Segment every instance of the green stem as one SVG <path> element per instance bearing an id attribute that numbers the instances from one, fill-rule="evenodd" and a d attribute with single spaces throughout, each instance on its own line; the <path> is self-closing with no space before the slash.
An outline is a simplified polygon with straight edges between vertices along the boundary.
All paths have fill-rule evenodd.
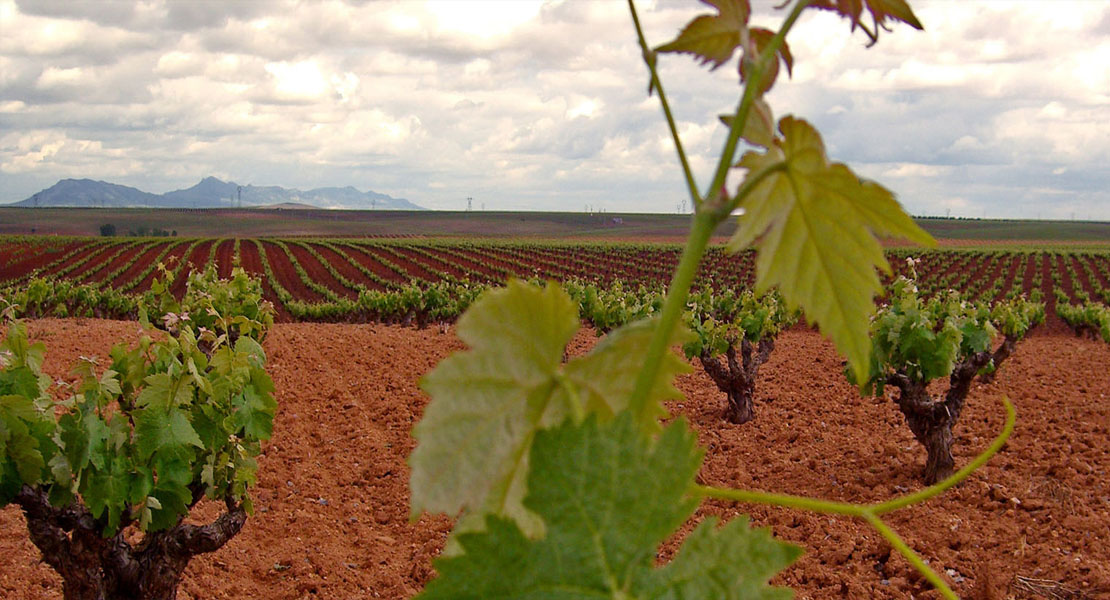
<path id="1" fill-rule="evenodd" d="M 771 60 L 778 60 L 778 52 L 784 43 L 786 35 L 812 0 L 800 0 L 793 8 L 781 27 L 761 54 L 745 86 L 744 92 L 735 114 L 712 182 L 709 189 L 709 196 L 715 200 L 719 199 L 721 189 L 725 184 L 728 172 L 733 165 L 736 150 L 752 106 L 757 98 Z M 741 196 L 737 195 L 725 212 L 730 212 Z"/>
<path id="2" fill-rule="evenodd" d="M 867 507 L 862 505 L 847 503 L 793 495 L 728 488 L 719 488 L 710 486 L 696 485 L 691 488 L 692 495 L 750 503 L 772 505 L 811 511 L 828 514 L 837 514 L 851 516 L 860 516 Z"/>
<path id="3" fill-rule="evenodd" d="M 637 34 L 643 57 L 650 73 L 650 88 L 657 91 L 667 123 L 675 145 L 695 211 L 700 206 L 702 199 L 691 169 L 678 132 L 677 127 L 656 68 L 656 53 L 648 47 L 633 0 L 628 0 L 630 10 Z"/>
<path id="4" fill-rule="evenodd" d="M 778 60 L 777 53 L 791 27 L 811 0 L 800 0 L 765 50 L 753 75 L 746 84 L 744 95 L 730 130 L 728 141 L 718 166 L 718 171 L 707 198 L 699 203 L 700 198 L 691 173 L 687 170 L 686 175 L 695 203 L 695 216 L 690 236 L 668 290 L 660 318 L 648 347 L 644 363 L 637 376 L 636 384 L 629 402 L 629 409 L 638 414 L 645 408 L 649 394 L 685 305 L 688 293 L 709 240 L 718 225 L 731 212 L 731 208 L 722 209 L 718 206 L 722 188 L 749 110 L 764 76 L 767 58 Z M 652 75 L 652 81 L 657 87 L 681 159 L 686 168 L 685 156 L 650 53 L 644 56 Z M 628 0 L 643 51 L 647 52 L 647 45 L 641 30 L 633 1 Z M 762 175 L 750 185 L 743 187 L 730 204 L 734 206 L 767 175 Z M 704 210 L 704 204 L 710 204 L 715 210 Z"/>
<path id="5" fill-rule="evenodd" d="M 927 500 L 945 491 L 966 478 L 985 463 L 1000 450 L 1012 433 L 1016 419 L 1016 415 L 1013 405 L 1007 398 L 1003 397 L 1002 402 L 1006 411 L 1006 420 L 1003 430 L 986 450 L 957 472 L 944 480 L 914 493 L 871 506 L 870 511 L 877 515 L 889 512 Z"/>
<path id="6" fill-rule="evenodd" d="M 862 516 L 874 528 L 918 571 L 928 580 L 943 597 L 949 600 L 959 600 L 958 596 L 952 591 L 944 580 L 908 546 L 905 542 L 876 515 L 870 511 L 864 511 Z"/>
<path id="7" fill-rule="evenodd" d="M 793 495 L 696 485 L 691 487 L 691 493 L 696 496 L 717 498 L 741 502 L 774 505 L 828 514 L 836 514 L 862 518 L 870 524 L 920 572 L 928 579 L 945 598 L 957 600 L 956 596 L 939 576 L 880 519 L 879 515 L 927 500 L 945 491 L 965 479 L 999 451 L 1013 432 L 1017 414 L 1008 399 L 1001 398 L 1007 415 L 1003 429 L 990 446 L 963 468 L 943 481 L 914 493 L 884 502 L 868 505 L 839 502 Z"/>
<path id="8" fill-rule="evenodd" d="M 673 340 L 673 333 L 685 308 L 687 296 L 710 238 L 720 221 L 719 217 L 711 211 L 700 211 L 695 213 L 690 235 L 670 284 L 658 322 L 654 330 L 646 355 L 644 363 L 637 376 L 636 383 L 629 404 L 629 409 L 635 414 L 641 414 L 646 406 L 651 389 L 655 383 L 663 358 Z"/>

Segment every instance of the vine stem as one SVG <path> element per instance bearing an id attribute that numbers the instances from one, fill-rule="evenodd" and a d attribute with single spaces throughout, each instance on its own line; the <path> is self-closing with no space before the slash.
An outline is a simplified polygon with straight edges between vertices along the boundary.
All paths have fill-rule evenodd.
<path id="1" fill-rule="evenodd" d="M 918 570 L 930 581 L 945 598 L 957 600 L 956 596 L 942 579 L 892 530 L 880 520 L 879 515 L 922 502 L 942 493 L 965 479 L 999 451 L 1013 432 L 1016 416 L 1012 403 L 1007 398 L 1001 398 L 1006 414 L 1006 421 L 1002 431 L 989 446 L 966 466 L 944 480 L 917 492 L 879 503 L 869 504 L 854 504 L 793 495 L 696 485 L 690 490 L 693 495 L 750 503 L 774 505 L 822 513 L 857 517 L 867 521 L 873 527 Z"/>
<path id="2" fill-rule="evenodd" d="M 638 373 L 634 389 L 628 405 L 633 414 L 642 414 L 645 409 L 652 389 L 656 383 L 662 362 L 672 340 L 675 329 L 684 310 L 689 290 L 696 275 L 699 264 L 713 232 L 720 221 L 714 212 L 701 210 L 695 213 L 693 227 L 666 295 L 659 320 L 652 335 L 643 365 Z"/>
<path id="3" fill-rule="evenodd" d="M 650 78 L 649 96 L 651 88 L 655 90 L 658 94 L 665 116 L 683 171 L 688 190 L 696 212 L 702 199 L 683 147 L 671 109 L 655 66 L 657 54 L 647 44 L 633 0 L 628 0 L 628 3 L 645 63 L 649 66 Z"/>
<path id="4" fill-rule="evenodd" d="M 706 198 L 700 198 L 687 164 L 675 123 L 659 81 L 654 52 L 649 50 L 641 29 L 633 0 L 628 0 L 646 64 L 651 74 L 651 81 L 656 84 L 667 121 L 686 172 L 687 181 L 693 196 L 695 212 L 690 235 L 666 295 L 659 322 L 654 331 L 629 402 L 629 409 L 636 414 L 642 413 L 645 408 L 664 356 L 673 338 L 691 286 L 712 233 L 744 196 L 756 187 L 757 183 L 773 171 L 768 170 L 757 175 L 759 181 L 745 182 L 731 202 L 721 203 L 723 186 L 751 107 L 765 77 L 769 60 L 775 60 L 787 34 L 811 0 L 799 0 L 782 26 L 761 54 L 753 73 L 746 83 L 744 94 L 730 128 L 728 139 L 718 164 L 717 172 Z"/>
<path id="5" fill-rule="evenodd" d="M 732 167 L 737 147 L 752 107 L 758 96 L 769 65 L 773 61 L 779 60 L 777 54 L 785 42 L 785 37 L 812 0 L 799 0 L 792 9 L 790 14 L 768 44 L 755 63 L 752 74 L 748 81 L 738 106 L 709 190 L 710 197 L 715 199 L 710 205 L 720 201 L 720 192 L 726 181 L 728 170 Z M 717 210 L 727 216 L 743 197 L 738 194 L 733 200 Z"/>

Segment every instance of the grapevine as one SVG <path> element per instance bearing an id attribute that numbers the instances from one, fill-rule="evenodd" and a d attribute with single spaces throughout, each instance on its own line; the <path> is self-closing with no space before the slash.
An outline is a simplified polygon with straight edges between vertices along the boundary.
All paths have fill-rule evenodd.
<path id="1" fill-rule="evenodd" d="M 615 329 L 587 355 L 563 362 L 565 348 L 578 326 L 572 298 L 552 283 L 543 288 L 518 282 L 482 295 L 458 321 L 458 336 L 470 349 L 447 358 L 421 381 L 432 400 L 413 432 L 419 443 L 410 458 L 413 514 L 429 511 L 461 515 L 424 598 L 540 597 L 675 598 L 771 598 L 785 595 L 765 582 L 797 557 L 797 550 L 747 526 L 742 518 L 722 528 L 702 525 L 687 540 L 672 563 L 656 568 L 653 558 L 659 543 L 691 514 L 701 497 L 768 503 L 859 517 L 869 523 L 947 598 L 956 597 L 947 584 L 880 519 L 882 514 L 934 496 L 963 478 L 1000 448 L 1013 426 L 1012 408 L 1002 436 L 968 467 L 936 485 L 909 496 L 867 507 L 766 493 L 698 486 L 692 478 L 701 459 L 681 418 L 659 434 L 663 401 L 678 396 L 671 380 L 689 367 L 669 349 L 694 340 L 683 324 L 692 285 L 713 230 L 737 208 L 745 209 L 729 248 L 757 247 L 755 292 L 777 288 L 789 311 L 800 307 L 848 358 L 848 370 L 861 381 L 873 362 L 867 322 L 881 287 L 875 268 L 890 272 L 875 234 L 928 244 L 933 240 L 913 223 L 887 190 L 828 160 L 818 132 L 805 121 L 787 115 L 775 125 L 763 96 L 784 66 L 788 74 L 794 61 L 784 38 L 805 9 L 812 7 L 840 12 L 875 43 L 889 19 L 921 27 L 904 1 L 850 3 L 798 0 L 777 32 L 748 26 L 750 7 L 745 0 L 709 0 L 716 12 L 693 19 L 675 40 L 654 50 L 646 43 L 633 2 L 628 4 L 650 75 L 649 92 L 658 95 L 695 208 L 691 233 L 664 300 L 650 316 Z M 716 69 L 738 50 L 744 92 L 734 113 L 724 118 L 729 134 L 713 178 L 703 197 L 691 171 L 656 66 L 660 52 L 690 53 Z M 742 168 L 742 181 L 733 193 L 724 185 L 733 166 Z M 754 148 L 735 161 L 741 138 Z"/>
<path id="2" fill-rule="evenodd" d="M 260 343 L 273 320 L 268 305 L 261 301 L 261 287 L 238 268 L 230 281 L 217 281 L 214 269 L 192 274 L 181 302 L 168 293 L 171 279 L 155 281 L 139 314 L 148 334 L 156 323 L 164 332 L 156 337 L 144 336 L 135 349 L 120 344 L 110 350 L 111 364 L 103 370 L 94 359 L 83 359 L 75 370 L 81 378 L 65 400 L 55 401 L 50 378 L 40 372 L 46 348 L 40 343 L 31 344 L 21 321 L 11 320 L 0 348 L 0 460 L 0 505 L 14 503 L 23 510 L 32 542 L 41 550 L 44 560 L 61 575 L 66 600 L 117 598 L 172 598 L 191 557 L 218 549 L 239 532 L 252 508 L 248 489 L 254 484 L 261 441 L 270 437 L 276 404 Z M 185 518 L 204 497 L 222 503 L 223 513 L 206 526 L 185 522 Z"/>

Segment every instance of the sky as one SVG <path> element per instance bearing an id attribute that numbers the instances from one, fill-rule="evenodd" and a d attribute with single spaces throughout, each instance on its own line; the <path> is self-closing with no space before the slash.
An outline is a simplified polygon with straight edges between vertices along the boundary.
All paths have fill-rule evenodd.
<path id="1" fill-rule="evenodd" d="M 647 96 L 647 77 L 626 3 L 614 0 L 448 0 L 271 2 L 0 0 L 0 202 L 20 201 L 66 177 L 98 179 L 160 193 L 191 186 L 207 175 L 240 183 L 305 189 L 347 185 L 405 198 L 430 209 L 463 210 L 470 196 L 475 210 L 676 212 L 691 205 L 657 97 Z M 831 158 L 890 188 L 912 215 L 1110 220 L 1110 1 L 912 1 L 925 32 L 897 25 L 873 47 L 843 19 L 822 11 L 808 10 L 787 39 L 795 59 L 792 79 L 781 78 L 767 98 L 777 117 L 792 113 L 820 129 Z M 727 133 L 716 115 L 733 111 L 740 93 L 734 62 L 711 72 L 686 55 L 661 55 L 660 73 L 700 186 L 707 185 Z M 648 41 L 653 47 L 671 40 L 692 16 L 713 10 L 694 1 L 636 0 Z M 786 14 L 764 0 L 753 0 L 753 23 L 777 29 Z"/>

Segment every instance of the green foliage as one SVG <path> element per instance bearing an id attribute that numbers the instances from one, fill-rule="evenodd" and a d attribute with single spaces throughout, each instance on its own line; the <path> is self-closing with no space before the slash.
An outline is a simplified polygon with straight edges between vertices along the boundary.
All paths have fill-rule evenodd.
<path id="1" fill-rule="evenodd" d="M 162 328 L 177 332 L 181 323 L 187 323 L 204 342 L 214 343 L 221 332 L 231 336 L 232 343 L 243 334 L 261 342 L 265 333 L 273 324 L 273 307 L 269 301 L 264 300 L 261 281 L 250 277 L 242 267 L 234 267 L 228 280 L 220 280 L 214 264 L 209 263 L 203 270 L 192 270 L 188 275 L 185 293 L 179 302 L 169 290 L 175 275 L 163 265 L 158 266 L 161 277 L 153 279 L 149 291 L 144 294 L 140 319 L 145 322 L 152 321 Z"/>
<path id="2" fill-rule="evenodd" d="M 40 278 L 36 277 L 28 281 L 25 285 L 11 287 L 0 294 L 1 300 L 11 306 L 13 316 L 24 318 L 33 318 L 49 316 L 63 318 L 72 315 L 82 315 L 106 318 L 131 318 L 136 314 L 137 306 L 135 299 L 119 291 L 111 289 L 103 289 L 97 285 L 79 284 L 71 280 L 56 278 Z"/>
<path id="3" fill-rule="evenodd" d="M 925 383 L 950 375 L 955 367 L 977 353 L 991 352 L 994 338 L 1000 333 L 1013 341 L 1021 340 L 1033 326 L 1044 322 L 1044 305 L 1021 298 L 997 303 L 992 306 L 968 301 L 954 291 L 926 299 L 921 296 L 914 280 L 901 276 L 892 286 L 890 303 L 879 310 L 871 324 L 872 360 L 869 376 L 865 379 L 858 379 L 853 371 L 847 372 L 849 379 L 861 387 L 864 393 L 882 394 L 889 373 L 901 373 L 916 383 Z M 985 369 L 993 370 L 992 364 Z"/>
<path id="4" fill-rule="evenodd" d="M 53 400 L 50 379 L 40 372 L 44 350 L 41 343 L 30 345 L 22 322 L 12 320 L 0 352 L 4 359 L 0 367 L 0 504 L 9 503 L 23 484 L 46 491 L 55 507 L 77 502 L 85 505 L 105 536 L 114 536 L 130 523 L 145 531 L 160 531 L 176 525 L 202 496 L 250 506 L 248 487 L 254 483 L 261 441 L 270 436 L 275 408 L 272 382 L 265 371 L 265 355 L 258 342 L 272 322 L 272 315 L 260 300 L 260 286 L 238 271 L 230 281 L 219 281 L 211 271 L 191 277 L 184 301 L 176 302 L 163 285 L 148 297 L 151 310 L 167 330 L 164 334 L 143 337 L 135 349 L 119 344 L 111 349 L 111 364 L 102 371 L 95 359 L 83 359 L 74 369 L 80 380 L 62 401 Z"/>
<path id="5" fill-rule="evenodd" d="M 755 242 L 760 251 L 757 261 L 756 290 L 761 293 L 776 285 L 791 307 L 803 307 L 810 321 L 818 325 L 847 357 L 857 376 L 865 374 L 868 362 L 867 319 L 873 309 L 873 297 L 882 289 L 875 268 L 890 272 L 881 246 L 872 233 L 897 237 L 924 244 L 933 244 L 932 238 L 911 221 L 888 190 L 875 183 L 862 180 L 843 164 L 828 162 L 821 137 L 809 123 L 787 116 L 778 123 L 782 138 L 764 153 L 746 152 L 738 166 L 748 170 L 748 179 L 755 184 L 749 195 L 739 203 L 744 212 L 729 247 L 737 251 Z"/>
<path id="6" fill-rule="evenodd" d="M 459 321 L 459 335 L 472 349 L 448 358 L 422 381 L 432 400 L 414 433 L 419 443 L 412 456 L 412 509 L 465 513 L 456 526 L 450 557 L 436 563 L 441 575 L 426 588 L 425 598 L 612 598 L 789 597 L 789 593 L 762 588 L 766 579 L 792 561 L 797 551 L 748 536 L 743 519 L 718 530 L 703 523 L 671 564 L 652 571 L 654 549 L 696 507 L 688 492 L 790 505 L 865 518 L 948 599 L 955 596 L 946 585 L 877 515 L 941 492 L 967 473 L 912 497 L 868 507 L 691 485 L 698 462 L 684 425 L 673 425 L 655 439 L 661 399 L 672 397 L 676 363 L 670 347 L 691 340 L 681 326 L 688 294 L 713 230 L 737 207 L 745 211 L 731 246 L 735 251 L 753 243 L 759 250 L 756 292 L 777 287 L 788 309 L 800 306 L 848 356 L 852 371 L 863 380 L 872 361 L 867 324 L 880 286 L 874 268 L 889 269 L 875 234 L 928 243 L 932 238 L 916 227 L 887 190 L 828 160 L 819 134 L 805 122 L 789 116 L 779 121 L 780 138 L 770 131 L 770 110 L 759 98 L 774 84 L 781 60 L 789 70 L 794 60 L 785 43 L 786 34 L 809 4 L 841 13 L 874 39 L 888 18 L 921 27 L 903 0 L 798 1 L 777 33 L 748 27 L 748 0 L 707 0 L 717 13 L 694 18 L 674 41 L 653 52 L 644 38 L 633 2 L 630 7 L 645 60 L 668 122 L 696 211 L 692 231 L 666 297 L 613 311 L 598 289 L 583 286 L 573 294 L 582 310 L 608 327 L 638 315 L 652 318 L 619 327 L 589 355 L 562 363 L 565 346 L 577 327 L 572 299 L 550 285 L 543 290 L 515 282 L 481 297 Z M 738 71 L 746 89 L 734 114 L 724 118 L 730 132 L 707 195 L 699 194 L 656 68 L 657 52 L 689 53 L 716 69 L 739 49 L 743 52 Z M 793 310 L 781 310 L 779 299 L 744 296 L 727 300 L 694 300 L 689 319 L 703 324 L 713 315 L 705 340 L 731 340 L 773 335 Z M 952 349 L 987 347 L 990 311 L 970 310 L 942 336 Z M 734 196 L 725 189 L 727 174 L 734 165 L 748 170 Z M 747 153 L 737 166 L 734 154 L 741 138 L 767 150 Z M 610 383 L 617 379 L 640 363 L 633 386 Z M 1008 327 L 1025 309 L 1017 308 L 1000 316 Z M 864 7 L 871 14 L 874 32 L 861 21 Z M 905 302 L 905 309 L 925 313 L 921 303 Z M 934 352 L 931 360 L 943 364 L 948 354 Z M 718 319 L 732 329 L 719 333 Z M 697 340 L 704 347 L 722 342 Z"/>
<path id="7" fill-rule="evenodd" d="M 683 347 L 687 358 L 725 354 L 726 348 L 739 346 L 743 339 L 754 344 L 766 339 L 774 339 L 783 330 L 794 324 L 798 317 L 797 310 L 788 310 L 780 295 L 774 292 L 759 296 L 750 290 L 734 293 L 715 293 L 711 290 L 706 289 L 690 295 L 688 302 L 687 326 L 694 334 L 694 338 Z"/>
<path id="8" fill-rule="evenodd" d="M 1110 344 L 1110 307 L 1097 302 L 1088 302 L 1081 305 L 1065 304 L 1058 304 L 1056 309 L 1061 318 L 1080 335 L 1087 334 L 1093 337 L 1100 337 L 1104 341 Z"/>
<path id="9" fill-rule="evenodd" d="M 451 513 L 466 512 L 462 527 L 480 528 L 487 513 L 512 519 L 530 536 L 542 532 L 542 522 L 523 506 L 529 450 L 537 430 L 591 413 L 608 419 L 625 408 L 631 388 L 631 374 L 638 368 L 649 332 L 643 323 L 616 331 L 588 355 L 562 363 L 567 344 L 579 327 L 578 313 L 572 299 L 553 283 L 542 289 L 514 280 L 505 288 L 487 291 L 458 322 L 457 335 L 472 349 L 448 358 L 420 381 L 423 388 L 433 398 L 413 433 L 419 444 L 410 457 L 413 513 L 427 510 Z M 673 355 L 660 374 L 660 384 L 649 405 L 636 419 L 648 431 L 657 430 L 657 418 L 664 413 L 660 402 L 679 395 L 669 383 L 673 375 L 689 367 Z"/>
<path id="10" fill-rule="evenodd" d="M 593 416 L 581 424 L 563 423 L 560 427 L 536 433 L 524 505 L 547 523 L 549 533 L 540 540 L 529 539 L 513 522 L 490 515 L 485 532 L 458 536 L 465 555 L 442 559 L 435 564 L 441 575 L 418 598 L 431 599 L 539 598 L 572 599 L 591 597 L 672 599 L 725 598 L 791 598 L 790 591 L 766 587 L 766 580 L 798 558 L 800 549 L 773 540 L 767 531 L 750 530 L 743 518 L 719 529 L 711 518 L 695 529 L 672 563 L 656 570 L 654 561 L 659 545 L 694 512 L 698 502 L 686 494 L 701 463 L 701 452 L 695 448 L 695 437 L 682 420 L 668 427 L 655 443 L 649 440 L 628 413 L 603 425 Z"/>

